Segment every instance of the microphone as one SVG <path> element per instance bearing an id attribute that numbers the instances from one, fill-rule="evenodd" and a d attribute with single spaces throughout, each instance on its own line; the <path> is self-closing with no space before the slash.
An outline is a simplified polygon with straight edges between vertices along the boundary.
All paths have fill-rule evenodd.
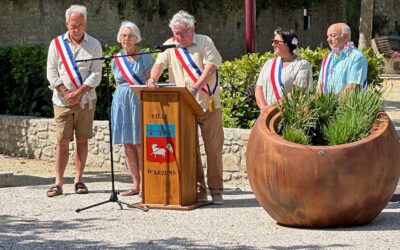
<path id="1" fill-rule="evenodd" d="M 165 51 L 166 49 L 175 48 L 180 48 L 180 45 L 178 44 L 171 44 L 167 45 L 155 46 L 154 49 L 157 50 Z"/>

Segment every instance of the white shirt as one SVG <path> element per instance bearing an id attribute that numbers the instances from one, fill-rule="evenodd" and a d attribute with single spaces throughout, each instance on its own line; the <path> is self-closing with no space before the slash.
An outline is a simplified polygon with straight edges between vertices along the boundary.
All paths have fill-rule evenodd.
<path id="1" fill-rule="evenodd" d="M 65 107 L 70 105 L 64 98 L 62 94 L 57 91 L 56 87 L 61 84 L 64 84 L 67 89 L 72 90 L 77 89 L 71 81 L 63 64 L 61 57 L 56 48 L 54 38 L 49 47 L 47 63 L 47 78 L 50 84 L 49 87 L 53 92 L 52 100 L 54 105 Z M 94 60 L 96 61 L 78 62 L 77 64 L 83 80 L 83 84 L 90 86 L 92 88 L 82 97 L 80 105 L 82 106 L 87 103 L 92 103 L 90 102 L 97 99 L 95 89 L 100 83 L 102 75 L 102 60 Z M 85 33 L 82 41 L 77 47 L 71 46 L 71 49 L 75 60 L 97 58 L 102 57 L 102 49 L 99 41 Z M 63 38 L 71 45 L 72 44 L 67 32 Z"/>
<path id="2" fill-rule="evenodd" d="M 312 87 L 312 70 L 310 65 L 308 61 L 297 57 L 293 62 L 289 63 L 286 67 L 282 68 L 282 72 L 281 79 L 286 91 L 289 92 L 294 85 L 301 87 L 301 88 Z M 269 59 L 264 65 L 257 80 L 256 86 L 262 86 L 265 100 L 268 105 L 276 103 L 277 101 L 276 97 L 273 90 L 270 74 L 272 67 L 272 63 L 274 59 Z M 309 78 L 307 82 L 307 74 L 309 74 Z"/>

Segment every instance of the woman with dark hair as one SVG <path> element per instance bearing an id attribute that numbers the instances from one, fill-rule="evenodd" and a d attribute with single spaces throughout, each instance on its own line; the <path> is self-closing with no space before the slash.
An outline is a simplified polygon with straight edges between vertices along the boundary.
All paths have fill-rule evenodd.
<path id="1" fill-rule="evenodd" d="M 312 86 L 312 70 L 308 61 L 300 58 L 295 54 L 295 49 L 297 49 L 298 41 L 297 35 L 291 30 L 287 30 L 279 28 L 274 31 L 274 38 L 272 41 L 275 57 L 266 62 L 261 71 L 256 84 L 255 94 L 258 107 L 263 110 L 269 105 L 279 102 L 282 97 L 284 91 L 288 94 L 294 85 L 304 89 Z"/>

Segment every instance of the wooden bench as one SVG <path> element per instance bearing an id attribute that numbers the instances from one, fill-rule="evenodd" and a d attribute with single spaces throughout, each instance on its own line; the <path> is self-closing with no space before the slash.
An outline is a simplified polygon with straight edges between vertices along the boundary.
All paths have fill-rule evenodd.
<path id="1" fill-rule="evenodd" d="M 398 36 L 381 36 L 383 37 L 378 37 L 374 39 L 372 39 L 372 48 L 375 53 L 379 53 L 383 55 L 383 59 L 385 66 L 385 68 L 384 73 L 391 74 L 396 74 L 400 73 L 400 37 Z"/>

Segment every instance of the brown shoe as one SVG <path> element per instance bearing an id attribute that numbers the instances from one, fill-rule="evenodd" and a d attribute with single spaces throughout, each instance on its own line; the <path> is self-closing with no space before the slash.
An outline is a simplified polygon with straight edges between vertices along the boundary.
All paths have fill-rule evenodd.
<path id="1" fill-rule="evenodd" d="M 61 186 L 59 185 L 54 185 L 50 187 L 50 188 L 47 192 L 47 197 L 53 197 L 58 196 L 63 194 L 63 191 Z"/>
<path id="2" fill-rule="evenodd" d="M 208 191 L 200 191 L 196 193 L 196 198 L 197 202 L 206 202 L 208 201 L 207 192 Z"/>
<path id="3" fill-rule="evenodd" d="M 78 194 L 86 194 L 88 193 L 88 189 L 86 185 L 82 182 L 78 182 L 76 183 L 75 184 L 75 193 Z"/>

